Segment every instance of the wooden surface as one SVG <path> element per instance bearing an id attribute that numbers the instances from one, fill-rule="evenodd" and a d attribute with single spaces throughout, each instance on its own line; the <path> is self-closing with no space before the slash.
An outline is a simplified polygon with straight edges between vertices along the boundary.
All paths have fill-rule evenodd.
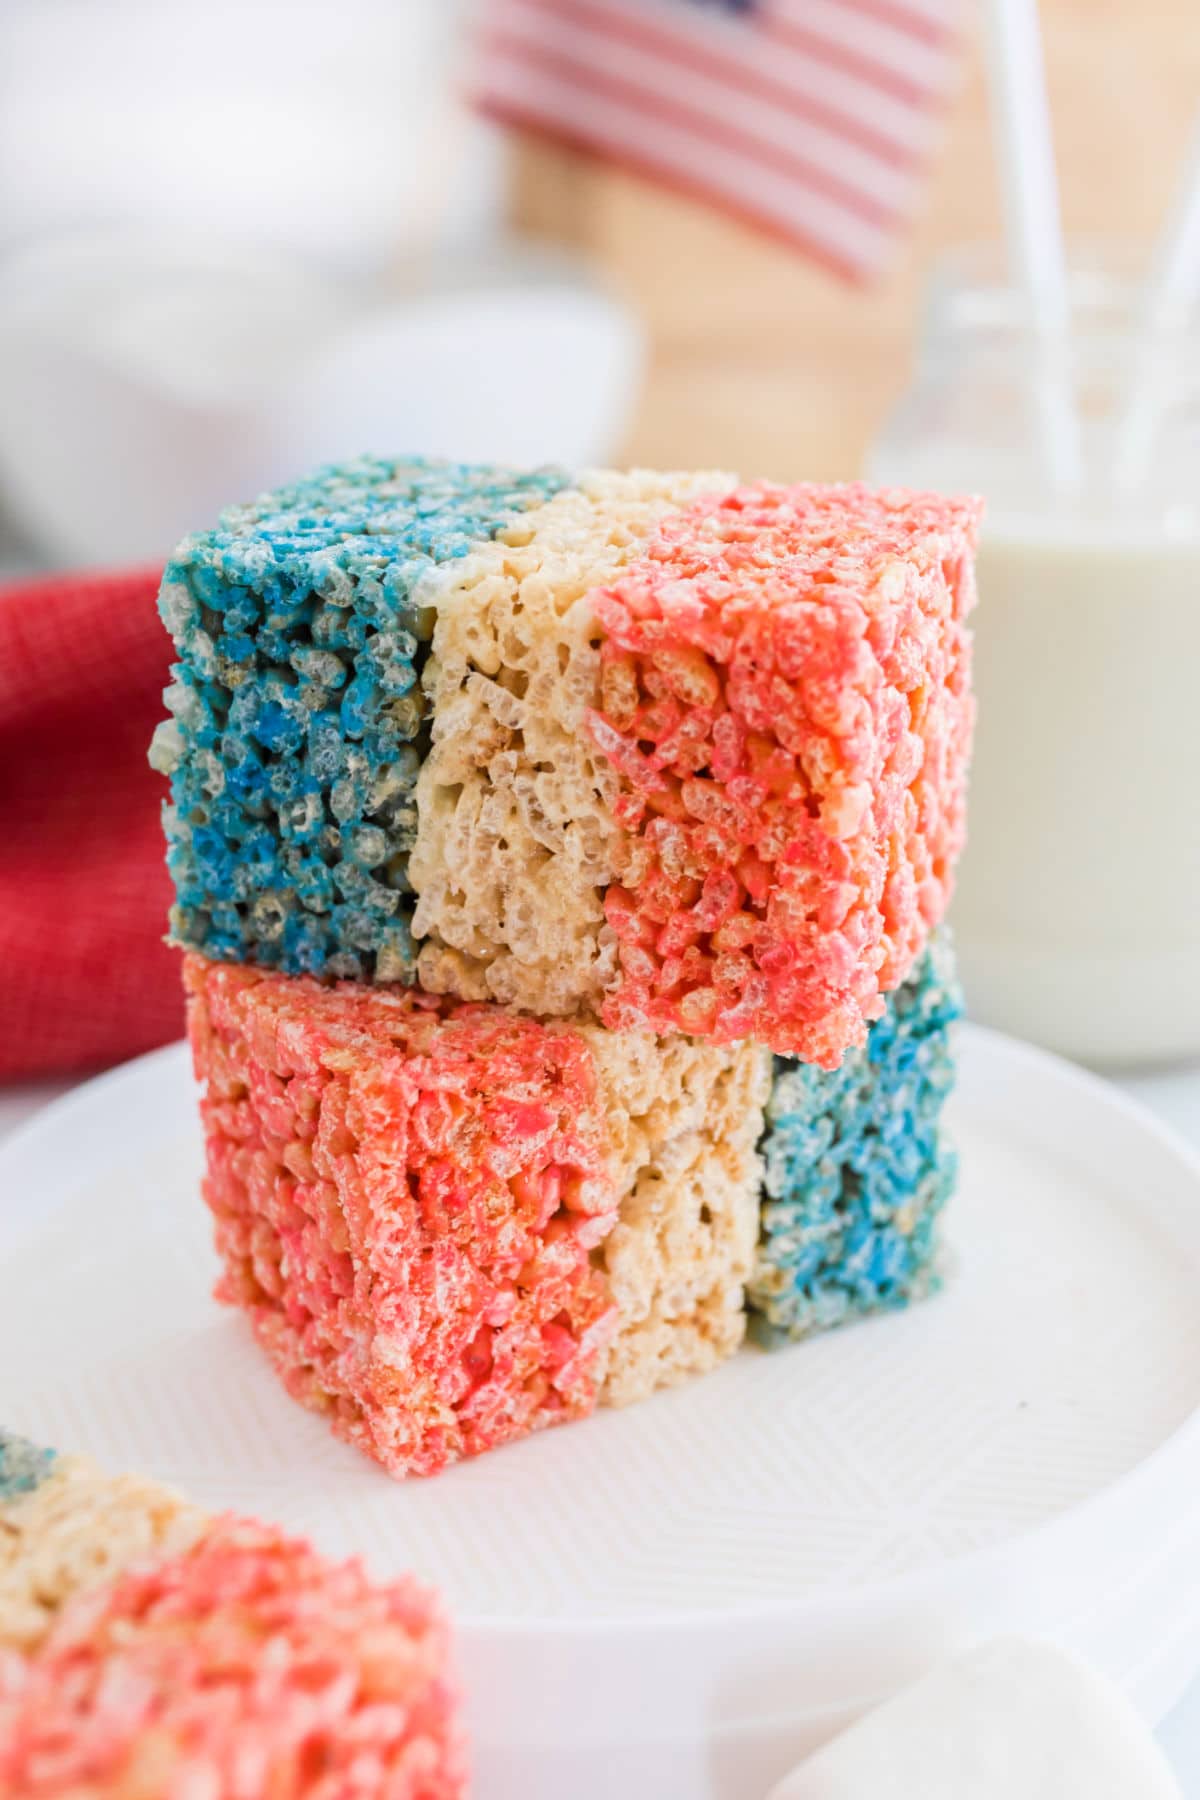
<path id="1" fill-rule="evenodd" d="M 651 323 L 654 354 L 648 389 L 627 457 L 650 464 L 721 464 L 778 477 L 853 475 L 879 419 L 907 379 L 923 281 L 940 248 L 998 234 L 999 224 L 982 74 L 973 46 L 915 233 L 900 249 L 892 274 L 870 291 L 849 288 L 792 253 L 725 218 L 619 171 L 544 145 L 523 142 L 517 152 L 514 208 L 519 225 L 593 252 Z M 1067 230 L 1076 236 L 1149 240 L 1160 222 L 1200 99 L 1200 0 L 1043 0 L 1044 27 Z"/>

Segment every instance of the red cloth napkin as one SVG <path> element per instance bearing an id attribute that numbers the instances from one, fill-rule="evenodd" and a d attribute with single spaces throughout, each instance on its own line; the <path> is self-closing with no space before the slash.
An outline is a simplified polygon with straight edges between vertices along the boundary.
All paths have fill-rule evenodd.
<path id="1" fill-rule="evenodd" d="M 180 1036 L 183 1026 L 178 956 L 162 942 L 171 896 L 158 814 L 167 786 L 146 764 L 147 746 L 162 707 L 172 649 L 155 611 L 159 570 L 44 578 L 0 588 L 0 1080 L 87 1068 L 124 1058 Z"/>

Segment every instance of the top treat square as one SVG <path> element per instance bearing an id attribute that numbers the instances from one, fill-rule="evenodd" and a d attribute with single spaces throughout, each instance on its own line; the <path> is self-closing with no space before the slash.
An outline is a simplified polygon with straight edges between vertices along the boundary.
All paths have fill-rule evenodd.
<path id="1" fill-rule="evenodd" d="M 174 935 L 209 956 L 367 980 L 418 979 L 428 990 L 728 1043 L 752 1036 L 779 1052 L 834 1067 L 908 972 L 946 906 L 962 830 L 971 718 L 967 630 L 978 505 L 896 490 L 738 483 L 730 476 L 495 471 L 367 461 L 227 516 L 223 530 L 187 541 L 166 575 L 163 609 L 183 657 L 156 761 L 172 771 L 171 860 L 179 895 Z"/>

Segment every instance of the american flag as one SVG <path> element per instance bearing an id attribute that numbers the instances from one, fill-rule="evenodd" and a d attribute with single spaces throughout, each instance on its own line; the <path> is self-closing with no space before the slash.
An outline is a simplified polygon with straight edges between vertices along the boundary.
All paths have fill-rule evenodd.
<path id="1" fill-rule="evenodd" d="M 960 0 L 484 0 L 474 99 L 490 116 L 593 152 L 715 204 L 799 246 L 846 275 L 863 280 L 878 272 L 912 211 L 924 166 L 937 138 L 941 108 L 957 70 Z"/>

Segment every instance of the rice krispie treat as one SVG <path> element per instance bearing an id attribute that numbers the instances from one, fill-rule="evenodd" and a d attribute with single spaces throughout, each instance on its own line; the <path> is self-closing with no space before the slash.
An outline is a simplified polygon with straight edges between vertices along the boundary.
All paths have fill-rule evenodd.
<path id="1" fill-rule="evenodd" d="M 531 1018 L 497 1006 L 450 1001 L 412 989 L 323 984 L 189 956 L 184 967 L 207 1147 L 206 1193 L 224 1269 L 217 1295 L 243 1309 L 290 1393 L 395 1474 L 424 1473 L 607 1403 L 623 1403 L 713 1366 L 737 1348 L 744 1334 L 744 1293 L 758 1229 L 759 1138 L 771 1058 L 752 1043 L 728 1047 Z"/>
<path id="2" fill-rule="evenodd" d="M 872 1025 L 866 1047 L 850 1050 L 839 1070 L 830 1072 L 776 1057 L 763 1144 L 764 1178 L 761 1235 L 749 1291 L 753 1334 L 763 1340 L 797 1338 L 875 1310 L 901 1307 L 937 1288 L 938 1217 L 956 1182 L 956 1160 L 940 1121 L 955 1075 L 949 1028 L 963 1010 L 949 935 L 936 933 L 917 968 L 888 1002 L 883 1016 Z"/>
<path id="3" fill-rule="evenodd" d="M 748 1037 L 831 1068 L 864 1034 L 944 913 L 963 827 L 963 794 L 971 721 L 967 631 L 978 506 L 899 490 L 739 483 L 729 475 L 527 472 L 363 459 L 228 513 L 217 530 L 187 538 L 166 571 L 160 604 L 181 659 L 153 759 L 173 781 L 168 821 L 176 940 L 210 958 L 370 982 L 408 981 L 462 999 L 499 1000 L 541 1017 L 590 1015 L 609 1025 L 730 1043 Z"/>
<path id="4" fill-rule="evenodd" d="M 373 1586 L 357 1562 L 330 1563 L 305 1543 L 253 1520 L 206 1516 L 148 1481 L 108 1478 L 82 1458 L 59 1459 L 0 1433 L 0 1794 L 14 1800 L 261 1800 L 461 1800 L 466 1784 L 447 1668 L 447 1630 L 429 1597 L 409 1579 Z"/>
<path id="5" fill-rule="evenodd" d="M 61 1457 L 0 1429 L 0 1644 L 25 1647 L 40 1640 L 64 1603 L 78 1592 L 105 1581 L 133 1560 L 186 1549 L 200 1530 L 204 1517 L 170 1490 L 137 1476 L 108 1477 L 84 1457 Z"/>

